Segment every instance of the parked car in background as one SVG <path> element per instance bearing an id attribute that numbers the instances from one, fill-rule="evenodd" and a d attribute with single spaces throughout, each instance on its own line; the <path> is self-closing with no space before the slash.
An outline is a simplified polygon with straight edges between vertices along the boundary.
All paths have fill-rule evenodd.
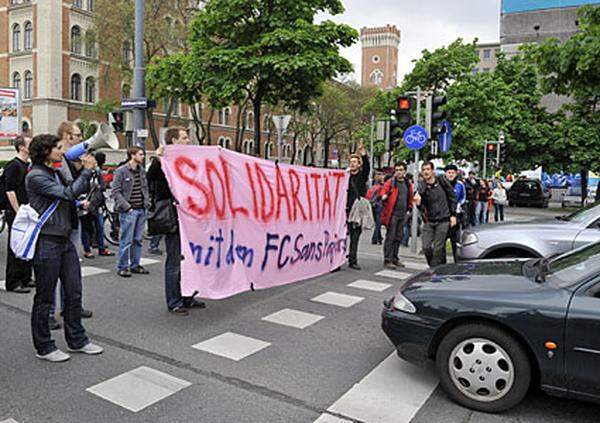
<path id="1" fill-rule="evenodd" d="M 551 194 L 538 179 L 520 179 L 515 181 L 508 192 L 508 196 L 509 206 L 531 206 L 543 208 L 548 207 Z"/>
<path id="2" fill-rule="evenodd" d="M 486 261 L 444 265 L 421 273 L 406 281 L 394 297 L 384 303 L 381 325 L 402 359 L 418 364 L 434 361 L 441 386 L 451 399 L 466 407 L 485 412 L 501 412 L 521 403 L 532 383 L 550 394 L 600 402 L 600 272 L 600 243 L 596 243 L 554 258 L 505 261 Z"/>
<path id="3" fill-rule="evenodd" d="M 590 243 L 600 241 L 600 204 L 596 204 L 590 207 L 581 209 L 566 216 L 558 216 L 554 218 L 542 218 L 527 222 L 508 222 L 471 227 L 464 231 L 461 238 L 461 245 L 459 249 L 459 260 L 465 260 L 499 258 L 538 257 L 546 257 L 556 254 L 560 254 Z"/>

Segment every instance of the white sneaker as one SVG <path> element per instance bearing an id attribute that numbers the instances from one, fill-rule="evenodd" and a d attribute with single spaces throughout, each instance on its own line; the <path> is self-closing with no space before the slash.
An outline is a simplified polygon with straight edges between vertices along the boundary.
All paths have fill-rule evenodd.
<path id="1" fill-rule="evenodd" d="M 70 359 L 70 355 L 69 355 L 62 351 L 58 349 L 50 353 L 44 355 L 36 354 L 36 357 L 42 360 L 45 360 L 51 362 L 64 362 Z"/>
<path id="2" fill-rule="evenodd" d="M 69 353 L 70 352 L 77 353 L 82 353 L 90 355 L 97 355 L 102 353 L 103 352 L 103 348 L 90 342 L 84 346 L 83 347 L 78 349 L 74 349 L 68 348 Z"/>

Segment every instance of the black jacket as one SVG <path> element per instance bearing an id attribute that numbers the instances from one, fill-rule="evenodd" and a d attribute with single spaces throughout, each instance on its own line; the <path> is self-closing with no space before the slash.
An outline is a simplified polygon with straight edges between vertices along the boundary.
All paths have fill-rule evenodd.
<path id="1" fill-rule="evenodd" d="M 89 182 L 92 176 L 92 171 L 84 168 L 75 180 L 69 184 L 66 183 L 60 171 L 41 165 L 35 165 L 26 177 L 25 182 L 30 205 L 34 208 L 39 215 L 43 214 L 57 198 L 61 200 L 56 210 L 42 228 L 40 234 L 68 238 L 72 229 L 77 229 L 78 223 L 75 201 L 80 195 L 86 193 L 89 189 Z"/>
<path id="2" fill-rule="evenodd" d="M 355 174 L 350 174 L 350 179 L 348 189 L 347 202 L 346 209 L 348 215 L 355 201 L 360 198 L 366 196 L 367 190 L 367 183 L 369 178 L 370 168 L 369 157 L 365 154 L 362 158 L 362 168 Z"/>
<path id="3" fill-rule="evenodd" d="M 442 220 L 449 219 L 451 217 L 456 217 L 457 211 L 457 198 L 454 189 L 448 180 L 443 176 L 436 176 L 436 181 L 433 186 L 439 185 L 445 193 L 445 200 L 446 204 L 434 204 L 434 200 L 429 197 L 427 184 L 423 181 L 419 182 L 418 187 L 418 191 L 421 197 L 421 204 L 419 208 L 424 212 L 424 221 L 435 220 Z"/>
<path id="4" fill-rule="evenodd" d="M 150 166 L 147 172 L 147 178 L 150 194 L 154 201 L 158 201 L 166 199 L 174 200 L 174 197 L 171 191 L 164 173 L 161 166 L 160 160 L 154 157 Z"/>

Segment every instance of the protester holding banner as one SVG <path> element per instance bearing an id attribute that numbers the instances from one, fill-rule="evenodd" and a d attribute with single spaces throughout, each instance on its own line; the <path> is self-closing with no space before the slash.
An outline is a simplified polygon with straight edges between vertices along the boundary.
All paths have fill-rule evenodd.
<path id="1" fill-rule="evenodd" d="M 48 134 L 35 136 L 30 146 L 30 152 L 33 168 L 26 178 L 26 187 L 30 205 L 40 216 L 49 211 L 50 216 L 41 229 L 33 260 L 36 286 L 32 312 L 32 335 L 38 358 L 52 362 L 67 361 L 71 357 L 57 348 L 51 334 L 49 326 L 50 308 L 54 299 L 54 294 L 59 276 L 63 287 L 65 335 L 69 351 L 95 355 L 103 352 L 102 348 L 90 342 L 81 323 L 82 298 L 81 293 L 81 269 L 75 245 L 71 242 L 71 235 L 78 225 L 75 203 L 76 197 L 88 191 L 93 169 L 97 166 L 95 159 L 90 155 L 84 156 L 81 161 L 83 168 L 77 178 L 70 183 L 66 182 L 60 171 L 54 168 L 54 164 L 60 162 L 63 157 L 63 145 L 56 136 Z M 56 207 L 52 213 L 52 206 Z"/>
<path id="2" fill-rule="evenodd" d="M 145 170 L 143 164 L 145 155 L 143 149 L 139 147 L 130 147 L 127 152 L 128 162 L 116 170 L 112 188 L 112 195 L 115 202 L 115 210 L 119 212 L 120 232 L 117 274 L 122 277 L 131 277 L 132 273 L 137 274 L 148 274 L 149 272 L 140 264 L 141 260 L 143 235 L 146 222 L 146 212 L 150 205 L 149 193 Z"/>
<path id="3" fill-rule="evenodd" d="M 382 223 L 386 226 L 387 230 L 384 245 L 384 266 L 388 269 L 395 270 L 393 269 L 405 267 L 399 260 L 399 250 L 404 234 L 404 227 L 410 215 L 410 210 L 412 210 L 413 196 L 413 187 L 406 177 L 406 163 L 397 163 L 394 168 L 394 177 L 387 181 L 381 192 L 381 197 L 384 202 L 384 209 L 381 217 Z"/>
<path id="4" fill-rule="evenodd" d="M 357 150 L 358 154 L 351 154 L 348 171 L 350 175 L 348 190 L 346 212 L 348 218 L 355 202 L 366 195 L 367 189 L 367 183 L 369 178 L 370 164 L 366 149 L 361 139 Z M 348 259 L 349 257 L 349 267 L 355 270 L 360 270 L 361 268 L 358 264 L 358 245 L 362 229 L 357 223 L 348 223 L 348 228 L 350 240 Z"/>
<path id="5" fill-rule="evenodd" d="M 5 287 L 7 291 L 12 292 L 25 294 L 31 292 L 30 288 L 35 286 L 31 280 L 32 271 L 30 263 L 17 258 L 10 247 L 10 235 L 12 224 L 20 206 L 28 203 L 27 193 L 25 187 L 25 179 L 29 166 L 29 145 L 32 139 L 28 137 L 18 136 L 14 142 L 14 146 L 17 152 L 17 156 L 6 164 L 2 177 L 3 181 L 4 189 L 6 193 L 6 220 L 8 224 L 8 241 L 6 271 Z"/>
<path id="6" fill-rule="evenodd" d="M 176 211 L 173 215 L 173 222 L 174 230 L 165 230 L 166 259 L 165 264 L 165 292 L 168 311 L 176 315 L 188 315 L 188 308 L 204 308 L 207 304 L 193 297 L 182 297 L 181 292 L 181 241 Z M 161 157 L 164 152 L 164 147 L 160 147 L 157 151 L 158 157 L 153 159 L 147 175 L 149 185 L 153 187 L 152 192 L 152 202 L 154 207 L 162 201 L 167 201 L 167 206 L 175 207 L 176 202 L 161 166 Z M 165 135 L 165 144 L 189 145 L 190 141 L 187 131 L 183 128 L 170 128 Z"/>

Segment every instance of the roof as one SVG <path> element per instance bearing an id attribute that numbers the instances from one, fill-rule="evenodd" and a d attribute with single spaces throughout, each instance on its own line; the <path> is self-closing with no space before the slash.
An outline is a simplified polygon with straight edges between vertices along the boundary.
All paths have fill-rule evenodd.
<path id="1" fill-rule="evenodd" d="M 574 7 L 591 4 L 595 4 L 600 5 L 600 0 L 502 0 L 502 13 L 504 14 L 528 12 L 547 9 Z"/>

